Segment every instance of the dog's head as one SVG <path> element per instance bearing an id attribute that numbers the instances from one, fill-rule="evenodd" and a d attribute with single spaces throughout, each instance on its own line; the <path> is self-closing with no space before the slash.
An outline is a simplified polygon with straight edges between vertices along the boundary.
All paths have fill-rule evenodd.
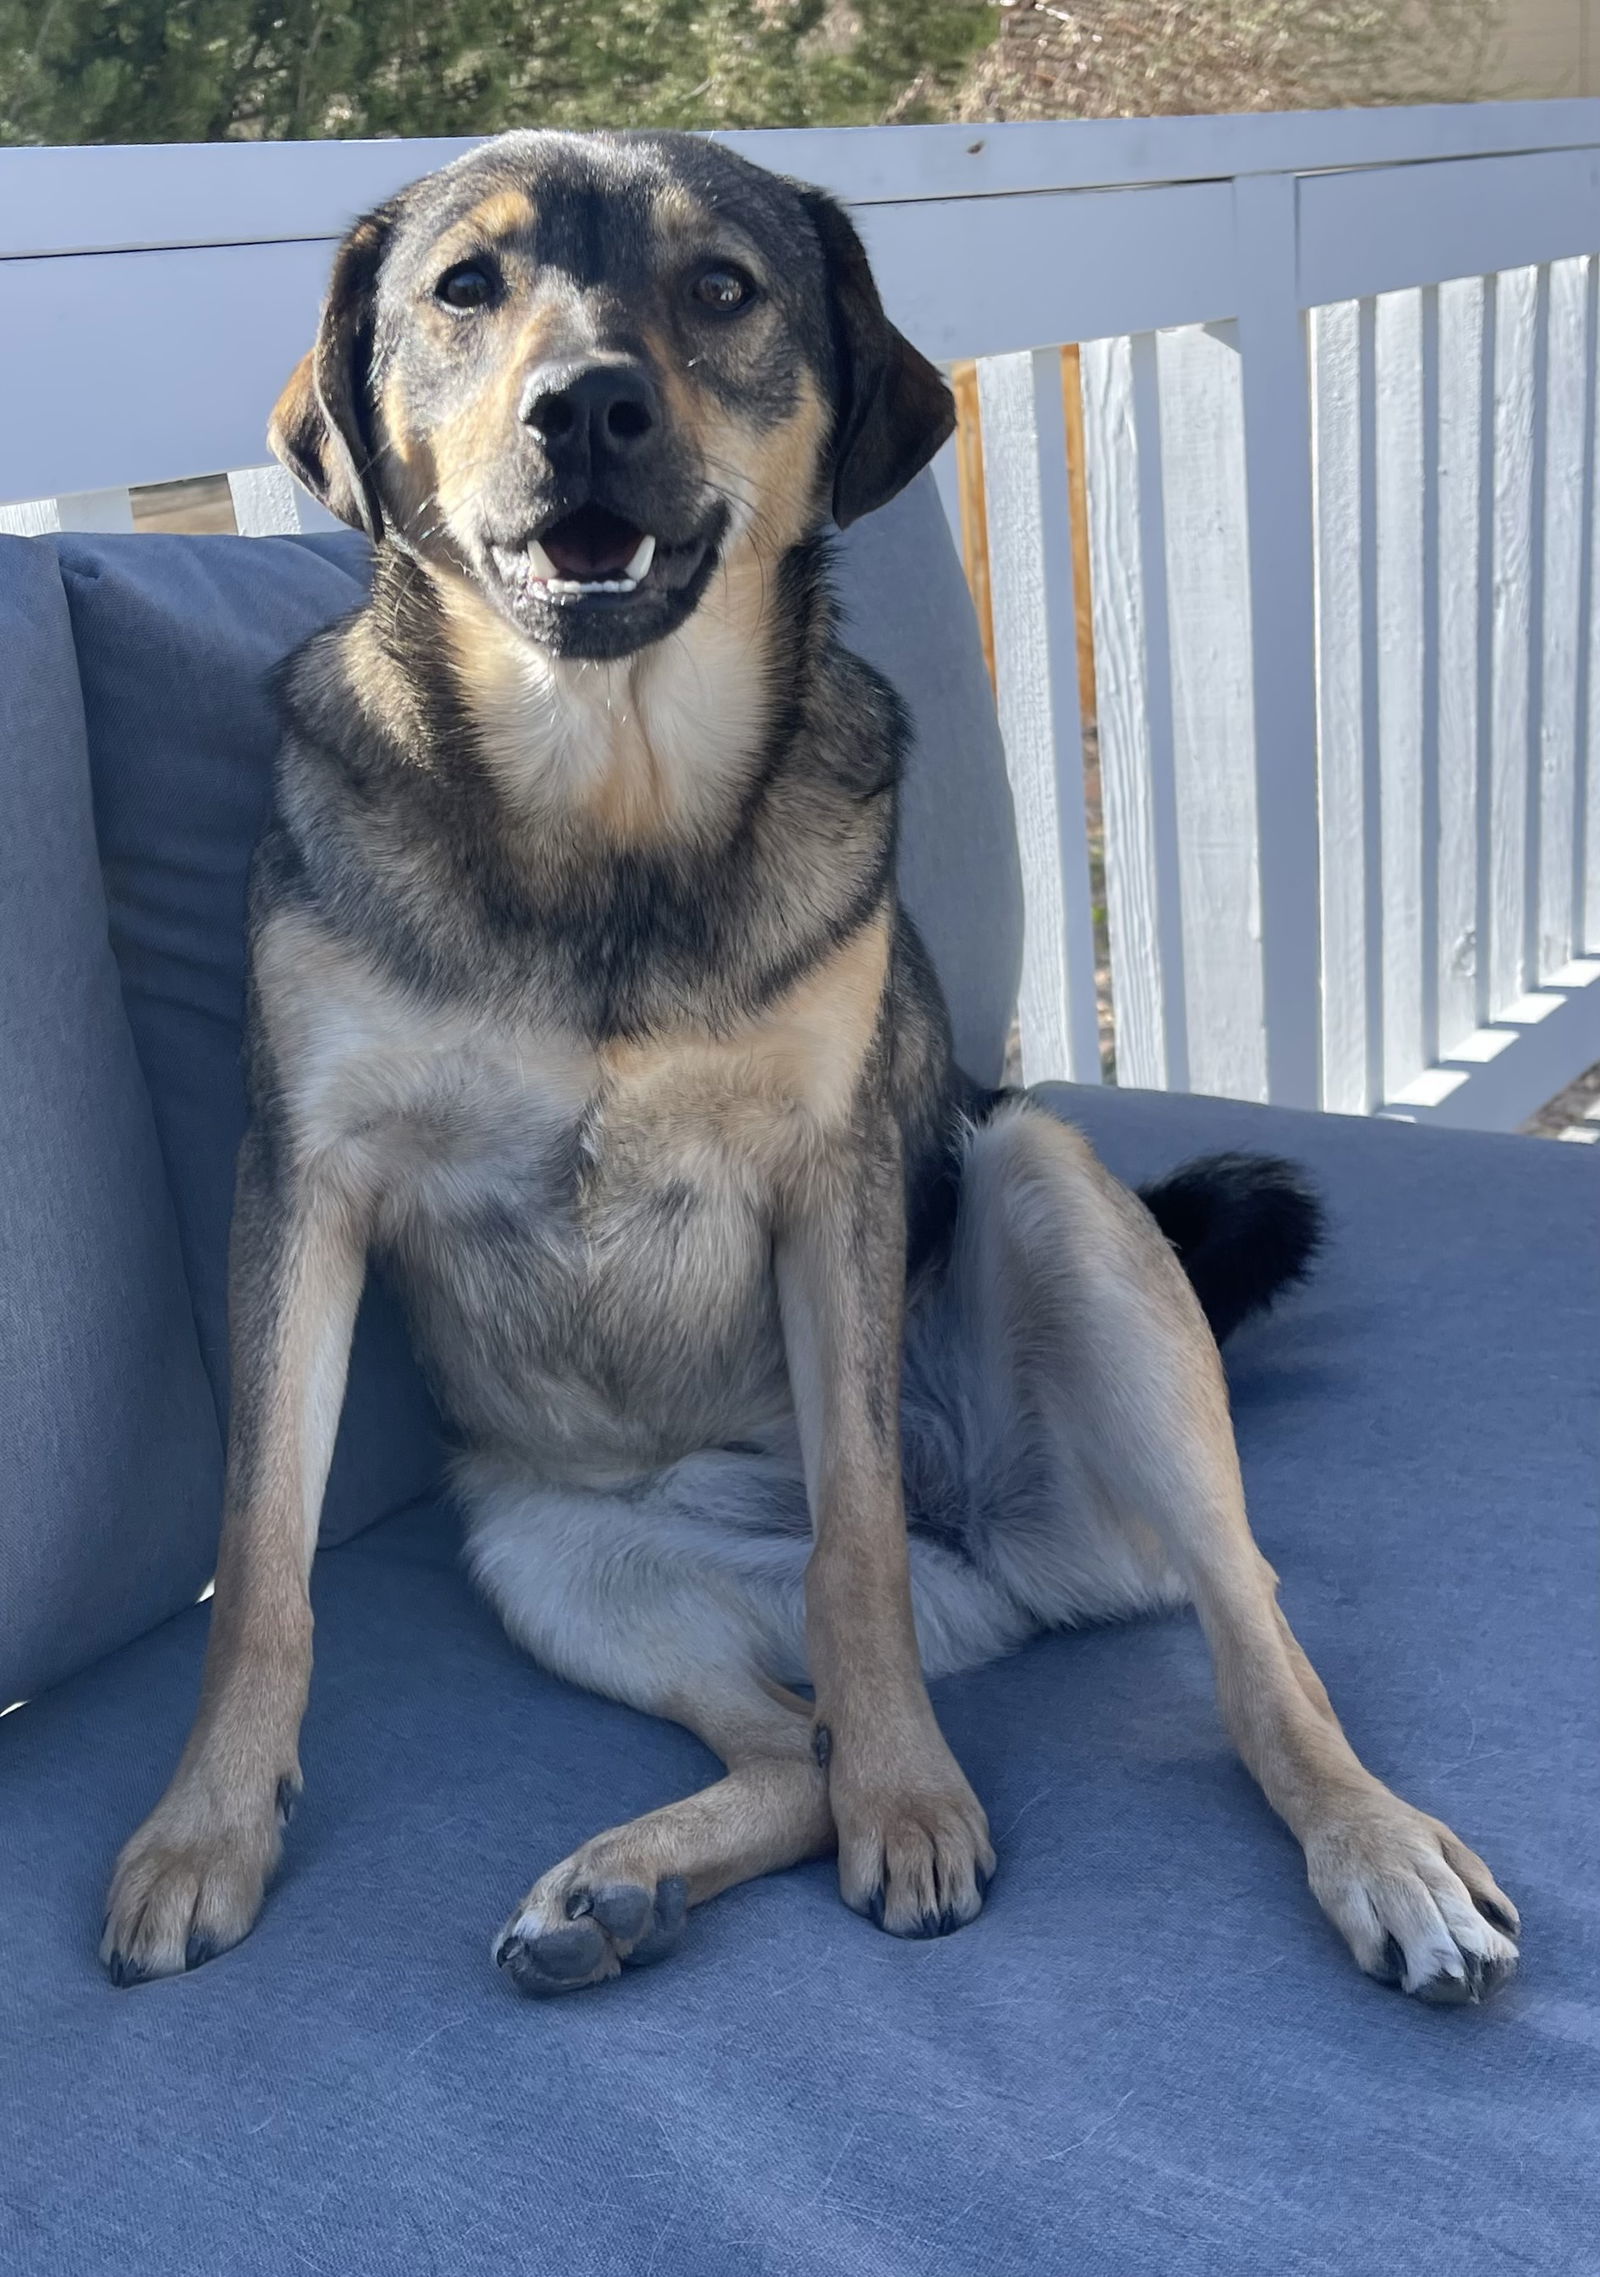
<path id="1" fill-rule="evenodd" d="M 943 379 L 887 321 L 856 231 L 831 200 L 687 134 L 573 136 L 532 131 L 502 137 L 410 189 L 354 226 L 337 255 L 318 337 L 273 414 L 272 447 L 304 484 L 338 516 L 472 586 L 527 637 L 551 652 L 584 658 L 624 657 L 673 631 L 694 612 L 719 566 L 748 553 L 773 560 L 833 517 L 841 526 L 889 500 L 930 460 L 954 423 Z"/>

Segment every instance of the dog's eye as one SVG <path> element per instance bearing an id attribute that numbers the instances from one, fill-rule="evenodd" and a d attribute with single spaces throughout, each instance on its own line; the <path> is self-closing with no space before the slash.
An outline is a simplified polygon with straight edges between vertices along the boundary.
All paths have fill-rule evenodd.
<path id="1" fill-rule="evenodd" d="M 697 273 L 690 282 L 690 297 L 700 306 L 720 313 L 732 313 L 748 305 L 757 296 L 757 288 L 751 278 L 742 271 L 728 264 L 715 264 Z"/>
<path id="2" fill-rule="evenodd" d="M 486 306 L 493 297 L 494 285 L 489 271 L 480 264 L 469 262 L 458 265 L 445 273 L 434 288 L 436 298 L 451 308 L 460 311 L 472 311 Z"/>

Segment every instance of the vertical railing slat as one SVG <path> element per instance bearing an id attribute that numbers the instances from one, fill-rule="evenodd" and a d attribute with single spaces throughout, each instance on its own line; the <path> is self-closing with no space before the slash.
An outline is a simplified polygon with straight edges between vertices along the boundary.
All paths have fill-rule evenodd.
<path id="1" fill-rule="evenodd" d="M 1440 893 L 1439 860 L 1441 805 L 1438 666 L 1440 606 L 1439 554 L 1440 403 L 1438 287 L 1430 285 L 1419 291 L 1420 367 L 1419 375 L 1421 524 L 1419 569 L 1421 581 L 1422 634 L 1420 710 L 1419 853 L 1419 928 L 1421 963 L 1418 978 L 1418 1013 L 1422 1069 L 1437 1063 L 1440 1047 Z"/>
<path id="2" fill-rule="evenodd" d="M 1385 1021 L 1385 951 L 1383 754 L 1379 694 L 1380 611 L 1378 562 L 1377 303 L 1369 296 L 1357 303 L 1359 516 L 1357 534 L 1362 674 L 1360 827 L 1361 831 L 1361 974 L 1365 1043 L 1364 1084 L 1368 1112 L 1380 1105 L 1386 1094 Z"/>
<path id="3" fill-rule="evenodd" d="M 1600 544 L 1600 432 L 1600 385 L 1596 385 L 1600 356 L 1600 257 L 1590 260 L 1586 298 L 1585 353 L 1586 376 L 1584 426 L 1586 447 L 1580 626 L 1579 762 L 1577 767 L 1573 855 L 1574 946 L 1579 955 L 1600 949 L 1600 654 L 1595 653 L 1600 637 L 1600 565 L 1595 556 Z"/>
<path id="4" fill-rule="evenodd" d="M 1497 513 L 1498 385 L 1501 280 L 1497 272 L 1483 278 L 1482 322 L 1479 333 L 1478 499 L 1479 505 L 1477 580 L 1477 759 L 1474 804 L 1474 1028 L 1487 1024 L 1494 993 L 1491 933 L 1494 922 L 1494 882 L 1492 852 L 1496 748 L 1497 560 Z"/>
<path id="5" fill-rule="evenodd" d="M 1525 927 L 1532 706 L 1532 604 L 1537 573 L 1534 556 L 1535 510 L 1533 475 L 1535 432 L 1534 384 L 1541 290 L 1537 268 L 1504 271 L 1497 277 L 1494 352 L 1494 483 L 1492 596 L 1493 680 L 1487 825 L 1489 861 L 1488 1010 L 1491 1015 L 1523 995 L 1527 984 Z"/>
<path id="6" fill-rule="evenodd" d="M 294 481 L 285 468 L 275 464 L 228 472 L 228 479 L 238 534 L 252 536 L 296 535 L 305 532 L 332 531 L 343 526 Z"/>
<path id="7" fill-rule="evenodd" d="M 1297 290 L 1297 183 L 1291 175 L 1241 177 L 1234 184 L 1235 242 L 1241 288 L 1237 318 L 1248 495 L 1249 620 L 1252 642 L 1255 824 L 1259 839 L 1261 957 L 1267 1095 L 1275 1102 L 1315 1107 L 1320 1099 L 1320 926 L 1310 422 L 1305 330 Z"/>
<path id="8" fill-rule="evenodd" d="M 1414 290 L 1380 295 L 1373 308 L 1375 516 L 1373 536 L 1377 641 L 1377 700 L 1381 825 L 1381 972 L 1383 996 L 1382 1095 L 1391 1096 L 1432 1061 L 1423 1034 L 1423 966 L 1432 949 L 1423 929 L 1423 689 L 1430 660 L 1426 651 L 1423 566 L 1422 296 Z"/>
<path id="9" fill-rule="evenodd" d="M 987 358 L 979 364 L 997 686 L 1001 726 L 1017 813 L 1026 916 L 1024 963 L 1018 1013 L 1024 1078 L 1030 1083 L 1053 1076 L 1094 1083 L 1100 1076 L 1091 898 L 1084 796 L 1065 427 L 1058 351 L 1051 348 Z"/>
<path id="10" fill-rule="evenodd" d="M 1477 813 L 1479 725 L 1480 534 L 1488 508 L 1481 484 L 1485 281 L 1477 277 L 1445 283 L 1438 288 L 1437 576 L 1438 862 L 1438 1046 L 1447 1051 L 1479 1025 L 1476 966 L 1482 951 L 1477 884 Z"/>
<path id="11" fill-rule="evenodd" d="M 1313 460 L 1323 1002 L 1322 1087 L 1324 1104 L 1335 1111 L 1364 1112 L 1368 1105 L 1364 1075 L 1365 1025 L 1361 972 L 1361 829 L 1362 697 L 1357 303 L 1343 302 L 1317 308 L 1309 315 Z"/>
<path id="12" fill-rule="evenodd" d="M 1252 640 L 1253 605 L 1240 360 L 1234 326 L 1181 328 L 1158 335 L 1167 625 L 1171 659 L 1173 740 L 1189 1081 L 1198 1090 L 1247 1099 L 1266 1097 L 1270 1074 L 1264 1019 L 1258 766 Z"/>
<path id="13" fill-rule="evenodd" d="M 1165 531 L 1154 343 L 1148 335 L 1087 343 L 1081 353 L 1101 779 L 1117 1075 L 1121 1083 L 1184 1090 L 1188 1084 L 1183 990 L 1169 649 L 1166 616 Z"/>
<path id="14" fill-rule="evenodd" d="M 1346 302 L 1319 307 L 1312 315 L 1313 430 L 1323 1005 L 1322 1071 L 1323 1103 L 1334 1111 L 1365 1113 L 1377 1103 L 1377 1037 L 1368 978 L 1366 855 L 1369 657 L 1363 551 L 1365 467 L 1362 416 L 1362 306 Z"/>
<path id="15" fill-rule="evenodd" d="M 1535 884 L 1532 983 L 1562 967 L 1574 953 L 1573 846 L 1579 816 L 1578 773 L 1580 754 L 1580 635 L 1583 622 L 1585 541 L 1591 473 L 1588 443 L 1588 377 L 1589 259 L 1553 263 L 1549 272 L 1545 428 L 1542 665 L 1537 747 L 1538 869 Z"/>
<path id="16" fill-rule="evenodd" d="M 1542 781 L 1544 753 L 1547 483 L 1551 270 L 1547 263 L 1536 268 L 1528 477 L 1527 744 L 1524 783 L 1521 973 L 1523 989 L 1535 987 L 1540 967 L 1538 935 L 1543 839 Z"/>

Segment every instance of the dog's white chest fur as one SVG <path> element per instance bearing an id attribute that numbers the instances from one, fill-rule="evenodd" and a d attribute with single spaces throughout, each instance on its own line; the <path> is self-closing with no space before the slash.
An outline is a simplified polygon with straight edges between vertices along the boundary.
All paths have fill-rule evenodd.
<path id="1" fill-rule="evenodd" d="M 270 979 L 272 1045 L 288 1088 L 297 1153 L 309 1173 L 343 1185 L 367 1212 L 374 1248 L 392 1261 L 407 1295 L 417 1337 L 454 1419 L 477 1445 L 505 1446 L 553 1476 L 629 1475 L 694 1448 L 760 1434 L 787 1412 L 787 1385 L 770 1272 L 773 1161 L 843 1097 L 838 1036 L 802 1001 L 746 1039 L 598 1048 L 534 1017 L 514 1025 L 484 1015 L 430 1010 L 295 919 L 271 926 L 257 954 Z"/>

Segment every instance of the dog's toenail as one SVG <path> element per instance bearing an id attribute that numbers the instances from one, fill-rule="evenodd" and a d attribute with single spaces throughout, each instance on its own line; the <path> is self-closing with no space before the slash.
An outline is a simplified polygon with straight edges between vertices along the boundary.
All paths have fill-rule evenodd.
<path id="1" fill-rule="evenodd" d="M 818 1766 L 825 1769 L 830 1761 L 832 1749 L 832 1737 L 830 1728 L 826 1724 L 818 1723 L 813 1732 L 813 1752 Z"/>
<path id="2" fill-rule="evenodd" d="M 570 1920 L 576 1920 L 592 1913 L 594 1909 L 593 1895 L 587 1889 L 576 1889 L 568 1895 L 565 1906 L 566 1917 Z"/>

